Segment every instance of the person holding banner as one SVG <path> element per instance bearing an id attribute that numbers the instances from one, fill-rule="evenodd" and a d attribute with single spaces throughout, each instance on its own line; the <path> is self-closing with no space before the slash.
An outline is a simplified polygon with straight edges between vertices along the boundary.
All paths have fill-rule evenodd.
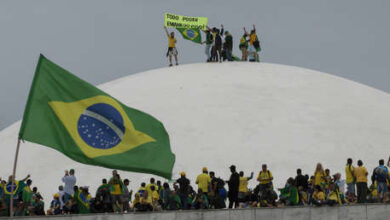
<path id="1" fill-rule="evenodd" d="M 175 37 L 174 31 L 169 34 L 167 29 L 164 25 L 164 28 L 168 38 L 168 48 L 167 55 L 165 55 L 169 57 L 169 65 L 171 68 L 172 64 L 172 56 L 174 56 L 176 64 L 177 66 L 178 64 L 178 59 L 177 57 L 178 53 L 175 45 L 177 41 Z"/>
<path id="2" fill-rule="evenodd" d="M 204 44 L 205 42 L 206 46 L 205 49 L 205 53 L 207 57 L 207 62 L 210 62 L 211 60 L 211 47 L 213 43 L 213 34 L 211 33 L 212 31 L 208 26 L 207 29 L 202 31 L 206 34 L 206 40 L 203 42 L 201 43 Z"/>

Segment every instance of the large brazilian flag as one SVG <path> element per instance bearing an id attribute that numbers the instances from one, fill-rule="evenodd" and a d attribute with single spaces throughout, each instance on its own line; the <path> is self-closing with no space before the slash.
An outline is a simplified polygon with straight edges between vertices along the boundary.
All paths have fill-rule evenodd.
<path id="1" fill-rule="evenodd" d="M 169 137 L 162 123 L 150 115 L 129 107 L 92 85 L 82 80 L 49 60 L 42 55 L 40 55 L 34 78 L 32 83 L 19 134 L 20 139 L 44 145 L 59 151 L 78 162 L 110 168 L 158 175 L 170 179 L 172 170 L 175 160 L 175 156 L 171 151 Z"/>
<path id="2" fill-rule="evenodd" d="M 201 44 L 202 38 L 201 40 L 201 36 L 200 29 L 182 28 L 176 28 L 182 35 L 184 39 L 186 39 L 194 42 L 197 43 Z"/>

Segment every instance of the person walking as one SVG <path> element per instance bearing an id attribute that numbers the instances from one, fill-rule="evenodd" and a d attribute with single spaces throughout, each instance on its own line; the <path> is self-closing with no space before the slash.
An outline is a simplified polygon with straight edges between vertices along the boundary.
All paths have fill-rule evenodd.
<path id="1" fill-rule="evenodd" d="M 358 163 L 358 167 L 354 170 L 354 175 L 356 178 L 357 193 L 357 197 L 358 203 L 365 203 L 367 194 L 367 178 L 368 174 L 367 169 L 363 166 L 363 162 L 360 160 L 358 160 L 357 165 Z"/>
<path id="2" fill-rule="evenodd" d="M 167 28 L 165 27 L 164 27 L 166 34 L 168 38 L 168 48 L 167 55 L 169 58 L 169 65 L 171 68 L 172 64 L 172 55 L 175 59 L 176 65 L 178 65 L 178 53 L 176 47 L 176 43 L 177 41 L 175 37 L 175 33 L 173 32 L 172 31 L 169 35 Z"/>
<path id="3" fill-rule="evenodd" d="M 65 175 L 62 179 L 63 184 L 64 182 L 64 191 L 63 202 L 66 203 L 74 194 L 74 187 L 76 183 L 77 180 L 75 176 L 75 171 L 74 169 L 70 169 L 68 172 L 66 169 L 65 174 Z"/>
<path id="4" fill-rule="evenodd" d="M 229 180 L 227 181 L 229 190 L 228 192 L 229 204 L 229 208 L 230 210 L 233 206 L 234 203 L 234 207 L 237 208 L 239 204 L 238 200 L 238 196 L 240 179 L 239 175 L 236 171 L 236 169 L 235 165 L 231 165 L 230 167 L 231 175 Z"/>

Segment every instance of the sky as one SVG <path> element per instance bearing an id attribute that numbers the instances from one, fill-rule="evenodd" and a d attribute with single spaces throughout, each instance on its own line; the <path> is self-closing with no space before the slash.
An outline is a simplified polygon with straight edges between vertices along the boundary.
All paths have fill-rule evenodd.
<path id="1" fill-rule="evenodd" d="M 239 56 L 238 44 L 244 25 L 248 30 L 255 23 L 262 49 L 260 55 L 261 61 L 304 67 L 334 74 L 390 93 L 390 69 L 388 65 L 390 58 L 390 29 L 388 23 L 390 19 L 390 1 L 382 0 L 330 0 L 326 1 L 312 0 L 243 0 L 237 1 L 217 0 L 199 1 L 175 0 L 147 0 L 143 1 L 135 0 L 61 0 L 1 0 L 0 6 L 0 130 L 21 119 L 36 65 L 40 53 L 76 75 L 96 85 L 134 73 L 168 66 L 166 55 L 167 40 L 163 27 L 165 12 L 191 16 L 208 16 L 210 27 L 224 25 L 226 30 L 232 33 L 234 40 L 233 53 Z M 204 45 L 195 44 L 178 37 L 179 64 L 205 62 Z"/>

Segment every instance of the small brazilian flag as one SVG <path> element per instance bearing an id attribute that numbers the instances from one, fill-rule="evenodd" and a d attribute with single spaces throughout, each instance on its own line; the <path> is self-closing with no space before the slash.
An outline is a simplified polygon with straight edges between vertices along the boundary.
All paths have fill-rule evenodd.
<path id="1" fill-rule="evenodd" d="M 201 34 L 199 29 L 195 29 L 181 28 L 176 28 L 182 35 L 184 39 L 190 40 L 196 43 L 200 43 L 202 42 L 201 38 Z"/>
<path id="2" fill-rule="evenodd" d="M 32 83 L 19 134 L 20 139 L 44 145 L 59 151 L 78 162 L 110 168 L 158 175 L 170 179 L 172 170 L 175 160 L 175 156 L 171 151 L 169 137 L 162 123 L 150 115 L 129 107 L 92 85 L 82 80 L 49 60 L 42 55 L 40 55 L 34 78 Z"/>

